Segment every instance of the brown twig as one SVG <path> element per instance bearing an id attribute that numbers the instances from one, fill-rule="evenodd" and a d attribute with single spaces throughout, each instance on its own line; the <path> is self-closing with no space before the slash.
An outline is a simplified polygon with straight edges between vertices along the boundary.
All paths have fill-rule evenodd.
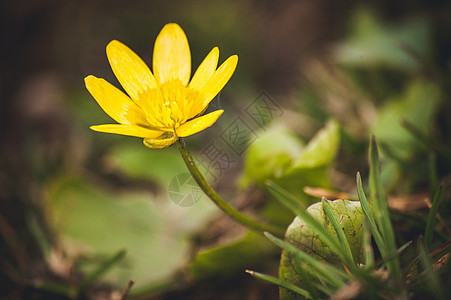
<path id="1" fill-rule="evenodd" d="M 134 285 L 134 281 L 132 280 L 130 280 L 124 290 L 121 296 L 120 300 L 125 300 L 133 285 Z"/>

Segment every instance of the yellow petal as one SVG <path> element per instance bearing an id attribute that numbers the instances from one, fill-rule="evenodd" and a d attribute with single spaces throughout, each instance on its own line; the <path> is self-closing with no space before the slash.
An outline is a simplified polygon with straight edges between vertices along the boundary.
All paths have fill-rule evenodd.
<path id="1" fill-rule="evenodd" d="M 238 60 L 238 56 L 234 55 L 226 60 L 215 72 L 213 76 L 210 79 L 204 86 L 195 100 L 194 99 L 195 104 L 192 109 L 189 116 L 191 118 L 203 112 L 214 97 L 217 95 L 230 79 L 236 68 Z"/>
<path id="2" fill-rule="evenodd" d="M 85 84 L 88 90 L 104 111 L 117 122 L 123 124 L 130 125 L 132 124 L 147 125 L 145 115 L 141 108 L 136 105 L 130 98 L 121 91 L 103 79 L 90 75 L 85 78 Z"/>
<path id="3" fill-rule="evenodd" d="M 154 48 L 153 61 L 153 69 L 156 81 L 161 85 L 172 80 L 179 80 L 186 86 L 191 75 L 191 56 L 188 41 L 184 32 L 180 27 L 180 26 L 174 23 L 171 23 L 164 26 L 156 39 Z"/>
<path id="4" fill-rule="evenodd" d="M 112 69 L 115 75 L 125 90 L 132 99 L 139 101 L 139 95 L 145 93 L 146 91 L 157 87 L 155 79 L 147 65 L 142 60 L 139 56 L 135 54 L 132 50 L 122 43 L 116 40 L 112 40 L 108 45 L 106 49 L 107 55 Z"/>
<path id="5" fill-rule="evenodd" d="M 133 136 L 143 138 L 154 138 L 162 135 L 163 132 L 151 130 L 144 128 L 136 126 L 116 124 L 104 124 L 102 125 L 91 126 L 90 129 L 100 132 L 118 134 L 122 135 Z"/>
<path id="6" fill-rule="evenodd" d="M 196 71 L 194 75 L 189 84 L 189 89 L 196 91 L 200 91 L 202 88 L 209 80 L 214 74 L 217 67 L 219 56 L 219 51 L 218 47 L 214 47 L 211 51 L 206 57 L 200 65 Z"/>
<path id="7" fill-rule="evenodd" d="M 145 146 L 146 146 L 152 149 L 162 149 L 168 147 L 174 143 L 178 140 L 178 137 L 172 132 L 164 132 L 160 137 L 156 138 L 145 138 L 143 142 Z"/>
<path id="8" fill-rule="evenodd" d="M 187 122 L 181 125 L 180 127 L 176 128 L 176 132 L 179 137 L 184 137 L 192 135 L 205 129 L 209 127 L 214 124 L 219 117 L 223 112 L 223 110 L 218 110 L 197 118 Z"/>

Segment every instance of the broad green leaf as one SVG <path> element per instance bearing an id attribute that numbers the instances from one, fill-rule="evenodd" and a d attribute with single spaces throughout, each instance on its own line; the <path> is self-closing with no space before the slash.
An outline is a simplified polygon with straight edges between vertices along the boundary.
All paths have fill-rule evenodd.
<path id="1" fill-rule="evenodd" d="M 380 67 L 385 67 L 394 68 L 405 71 L 417 70 L 420 66 L 420 62 L 409 52 L 413 52 L 421 57 L 427 57 L 430 51 L 428 39 L 430 35 L 430 28 L 428 24 L 424 19 L 418 18 L 404 21 L 398 24 L 389 24 L 385 21 L 377 18 L 367 10 L 359 10 L 355 15 L 350 25 L 353 30 L 350 35 L 349 39 L 337 47 L 335 55 L 337 60 L 343 64 L 355 66 Z"/>
<path id="2" fill-rule="evenodd" d="M 186 167 L 176 148 L 172 147 L 163 151 L 150 151 L 140 143 L 128 143 L 116 146 L 108 157 L 113 165 L 118 168 L 131 178 L 140 179 L 151 180 L 160 184 L 165 187 L 166 187 L 173 178 L 178 174 L 187 173 Z"/>
<path id="3" fill-rule="evenodd" d="M 241 184 L 245 186 L 251 183 L 262 183 L 266 180 L 272 180 L 294 195 L 302 202 L 308 204 L 312 203 L 313 199 L 304 193 L 302 187 L 305 186 L 329 187 L 329 180 L 327 174 L 327 168 L 332 162 L 338 150 L 340 134 L 338 123 L 334 121 L 329 121 L 324 128 L 317 133 L 305 148 L 302 143 L 292 132 L 282 125 L 278 124 L 274 125 L 256 141 L 250 146 L 246 154 L 244 175 Z"/>
<path id="4" fill-rule="evenodd" d="M 263 236 L 249 231 L 247 234 L 223 245 L 218 245 L 198 253 L 193 261 L 190 265 L 189 270 L 192 276 L 197 279 L 222 278 L 229 278 L 235 276 L 247 268 L 259 268 L 265 260 L 269 260 L 277 251 L 277 248 L 266 240 Z"/>
<path id="5" fill-rule="evenodd" d="M 417 80 L 410 83 L 402 94 L 388 101 L 378 111 L 376 121 L 371 130 L 378 140 L 390 146 L 390 148 L 397 155 L 401 157 L 405 157 L 413 151 L 420 143 L 402 124 L 403 120 L 409 121 L 426 134 L 430 133 L 431 128 L 431 122 L 438 108 L 440 101 L 440 92 L 436 84 L 421 80 Z"/>
<path id="6" fill-rule="evenodd" d="M 292 165 L 294 161 L 300 154 L 303 148 L 303 144 L 299 138 L 292 132 L 282 124 L 274 124 L 265 132 L 259 132 L 260 138 L 250 145 L 246 153 L 244 165 L 244 173 L 241 185 L 246 187 L 249 183 L 256 182 L 261 183 L 270 178 L 280 177 L 284 173 L 286 169 Z"/>
<path id="7" fill-rule="evenodd" d="M 199 201 L 195 206 L 188 208 L 178 207 L 168 199 L 157 199 L 150 192 L 120 192 L 87 183 L 82 178 L 61 178 L 52 184 L 49 195 L 49 207 L 52 227 L 56 230 L 60 237 L 64 249 L 72 259 L 82 255 L 91 258 L 83 264 L 83 270 L 91 272 L 100 265 L 94 261 L 96 257 L 106 257 L 111 256 L 123 248 L 126 252 L 126 257 L 116 265 L 104 276 L 107 281 L 122 286 L 132 279 L 137 281 L 131 293 L 138 293 L 155 285 L 159 285 L 163 281 L 170 281 L 173 274 L 187 263 L 189 257 L 190 247 L 189 238 L 192 233 L 202 228 L 208 219 L 217 211 L 211 202 Z"/>
<path id="8" fill-rule="evenodd" d="M 268 178 L 282 187 L 295 197 L 301 203 L 305 204 L 305 207 L 315 201 L 313 197 L 309 196 L 303 192 L 303 187 L 310 186 L 329 188 L 330 184 L 327 171 L 335 156 L 338 150 L 340 137 L 340 132 L 338 123 L 332 120 L 311 139 L 307 146 L 302 149 L 299 154 L 291 163 L 287 165 L 283 173 L 277 178 Z"/>
<path id="9" fill-rule="evenodd" d="M 340 138 L 340 132 L 338 122 L 332 120 L 327 123 L 325 127 L 316 134 L 308 144 L 299 157 L 297 157 L 290 169 L 286 172 L 291 173 L 301 169 L 309 169 L 324 166 L 332 162 L 338 150 Z"/>

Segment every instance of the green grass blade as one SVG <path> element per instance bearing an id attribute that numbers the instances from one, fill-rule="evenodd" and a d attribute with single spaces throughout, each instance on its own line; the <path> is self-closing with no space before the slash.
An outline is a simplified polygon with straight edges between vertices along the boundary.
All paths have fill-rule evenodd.
<path id="1" fill-rule="evenodd" d="M 350 270 L 355 269 L 355 265 L 349 260 L 345 251 L 340 245 L 336 238 L 321 224 L 312 216 L 303 209 L 299 207 L 299 205 L 295 198 L 285 190 L 279 186 L 272 182 L 267 181 L 266 185 L 271 194 L 277 198 L 282 204 L 286 206 L 290 209 L 298 216 L 306 222 L 308 226 L 310 226 L 312 230 L 316 232 L 321 240 L 329 246 L 333 252 L 337 254 L 347 266 Z"/>
<path id="2" fill-rule="evenodd" d="M 331 285 L 338 288 L 344 285 L 344 280 L 350 280 L 351 276 L 333 266 L 320 261 L 319 261 L 306 253 L 298 249 L 294 246 L 289 243 L 282 240 L 274 236 L 269 233 L 265 233 L 265 236 L 272 242 L 278 246 L 282 248 L 301 260 L 305 261 L 307 263 L 323 277 L 325 281 Z"/>
<path id="3" fill-rule="evenodd" d="M 435 192 L 439 182 L 437 172 L 437 158 L 435 153 L 434 152 L 430 152 L 428 156 L 428 176 L 430 191 L 430 195 L 433 195 Z"/>
<path id="4" fill-rule="evenodd" d="M 326 295 L 330 296 L 333 295 L 336 290 L 337 289 L 333 289 L 329 288 L 328 287 L 318 283 L 314 285 L 316 289 L 317 289 Z"/>
<path id="5" fill-rule="evenodd" d="M 430 211 L 427 220 L 424 236 L 424 240 L 426 249 L 430 249 L 431 243 L 432 245 L 432 240 L 435 223 L 436 217 L 438 210 L 439 204 L 442 196 L 443 190 L 443 185 L 440 185 L 436 192 L 435 193 Z"/>
<path id="6" fill-rule="evenodd" d="M 425 276 L 426 282 L 429 288 L 429 291 L 434 295 L 434 299 L 443 299 L 443 300 L 447 299 L 443 290 L 439 279 L 437 275 L 432 266 L 432 261 L 428 256 L 424 247 L 421 241 L 418 246 L 419 250 L 419 255 L 420 261 L 422 265 L 425 270 Z"/>
<path id="7" fill-rule="evenodd" d="M 362 244 L 364 256 L 365 266 L 367 268 L 371 268 L 374 264 L 374 254 L 371 242 L 371 231 L 370 231 L 368 218 L 364 218 L 363 238 L 363 242 Z"/>
<path id="8" fill-rule="evenodd" d="M 369 153 L 370 161 L 370 172 L 369 181 L 371 198 L 375 203 L 374 209 L 377 223 L 381 229 L 381 234 L 385 244 L 387 253 L 396 253 L 396 244 L 392 225 L 389 214 L 387 202 L 381 181 L 379 167 L 380 169 L 379 160 L 379 156 L 375 137 L 373 136 L 371 140 Z M 395 280 L 399 281 L 401 276 L 400 271 L 400 265 L 399 258 L 397 257 L 388 262 L 388 267 Z"/>
<path id="9" fill-rule="evenodd" d="M 404 279 L 405 278 L 406 279 L 408 275 L 409 275 L 411 270 L 418 265 L 419 259 L 420 259 L 419 256 L 417 256 L 404 268 L 405 270 L 402 275 Z"/>
<path id="10" fill-rule="evenodd" d="M 36 281 L 33 283 L 33 287 L 41 290 L 49 292 L 56 295 L 64 296 L 65 298 L 74 299 L 75 297 L 75 291 L 72 287 L 54 282 L 48 281 Z"/>
<path id="11" fill-rule="evenodd" d="M 375 240 L 377 246 L 382 255 L 386 255 L 387 251 L 386 247 L 378 228 L 377 229 L 376 223 L 372 215 L 370 207 L 364 192 L 363 189 L 361 177 L 360 173 L 358 171 L 357 176 L 357 186 L 358 194 L 362 209 L 368 221 L 368 225 L 371 232 Z"/>
<path id="12" fill-rule="evenodd" d="M 377 268 L 379 266 L 383 264 L 387 264 L 391 261 L 398 258 L 401 253 L 405 251 L 408 247 L 410 247 L 413 243 L 412 241 L 408 241 L 393 253 L 389 253 L 382 257 L 378 262 L 374 264 L 373 268 Z"/>
<path id="13" fill-rule="evenodd" d="M 301 258 L 298 255 L 294 256 L 294 265 L 296 272 L 301 278 L 303 287 L 305 287 L 306 290 L 310 292 L 312 299 L 317 300 L 315 299 L 320 299 L 320 296 L 318 290 L 312 283 L 312 278 L 314 278 L 310 275 L 315 275 L 317 276 L 313 270 L 306 270 L 303 263 Z"/>
<path id="14" fill-rule="evenodd" d="M 305 297 L 311 299 L 311 296 L 309 292 L 295 285 L 290 283 L 271 276 L 249 270 L 246 270 L 246 272 L 255 277 L 266 282 L 280 286 Z"/>
<path id="15" fill-rule="evenodd" d="M 110 258 L 107 260 L 91 273 L 92 274 L 87 275 L 83 282 L 80 285 L 78 289 L 78 294 L 80 295 L 84 293 L 90 286 L 98 280 L 115 265 L 119 262 L 124 258 L 126 254 L 126 250 L 120 250 Z"/>
<path id="16" fill-rule="evenodd" d="M 322 200 L 322 206 L 324 211 L 326 215 L 329 219 L 336 233 L 341 246 L 344 250 L 348 260 L 354 265 L 354 261 L 350 246 L 344 232 L 336 215 L 325 197 L 323 197 Z"/>

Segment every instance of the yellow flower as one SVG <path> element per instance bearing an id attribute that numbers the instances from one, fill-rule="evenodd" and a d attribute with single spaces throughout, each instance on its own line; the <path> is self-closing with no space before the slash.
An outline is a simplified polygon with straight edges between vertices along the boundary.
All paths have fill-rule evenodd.
<path id="1" fill-rule="evenodd" d="M 226 84 L 232 75 L 236 67 L 238 59 L 236 55 L 230 57 L 217 69 L 219 51 L 217 47 L 213 48 L 201 64 L 190 81 L 191 73 L 191 56 L 188 42 L 185 33 L 178 24 L 166 24 L 159 34 L 155 42 L 153 58 L 153 74 L 145 63 L 130 49 L 119 41 L 113 40 L 107 46 L 106 51 L 112 70 L 128 96 L 103 79 L 90 75 L 85 78 L 86 87 L 104 111 L 119 124 L 104 124 L 90 127 L 95 131 L 139 137 L 144 138 L 144 144 L 148 147 L 155 149 L 167 148 L 180 138 L 192 135 L 205 129 L 215 123 L 224 110 L 218 110 L 202 116 L 210 102 Z"/>

